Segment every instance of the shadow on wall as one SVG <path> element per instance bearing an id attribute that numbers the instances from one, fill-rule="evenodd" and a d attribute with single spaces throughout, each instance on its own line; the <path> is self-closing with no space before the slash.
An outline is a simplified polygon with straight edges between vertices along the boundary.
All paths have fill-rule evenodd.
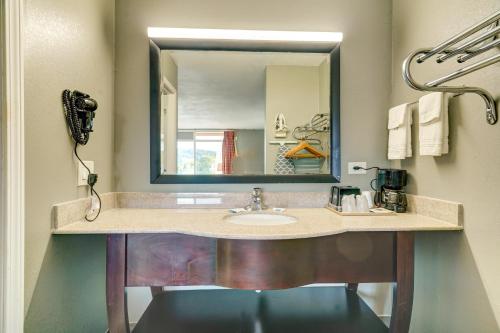
<path id="1" fill-rule="evenodd" d="M 25 333 L 45 333 L 72 332 L 85 333 L 105 332 L 107 327 L 105 291 L 105 246 L 106 238 L 102 235 L 64 235 L 52 237 L 47 249 L 42 267 L 25 321 Z"/>
<path id="2" fill-rule="evenodd" d="M 434 232 L 430 233 L 416 233 L 415 283 L 414 304 L 410 333 L 442 333 L 446 332 L 461 333 L 479 332 L 484 333 L 498 333 L 500 330 L 491 329 L 497 326 L 494 314 L 475 262 L 465 233 Z M 453 318 L 445 315 L 450 313 L 457 314 Z M 470 309 L 482 309 L 479 311 L 470 311 Z M 449 275 L 448 280 L 442 278 Z M 441 298 L 440 295 L 447 295 Z"/>

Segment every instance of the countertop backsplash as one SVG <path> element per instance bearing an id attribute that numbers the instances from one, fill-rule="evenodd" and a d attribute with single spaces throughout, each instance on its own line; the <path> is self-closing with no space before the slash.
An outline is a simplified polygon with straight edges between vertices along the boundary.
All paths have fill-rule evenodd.
<path id="1" fill-rule="evenodd" d="M 110 192 L 101 195 L 102 203 L 102 212 L 110 209 L 119 208 L 164 209 L 175 209 L 240 208 L 250 204 L 251 194 L 246 192 L 222 193 L 158 193 L 136 192 Z M 463 208 L 461 204 L 449 201 L 414 195 L 408 195 L 408 212 L 431 217 L 461 226 L 463 225 Z M 293 208 L 318 208 L 325 207 L 329 199 L 329 192 L 264 192 L 264 204 L 270 207 Z M 57 228 L 83 219 L 91 203 L 90 197 L 61 203 L 53 205 L 53 227 Z"/>

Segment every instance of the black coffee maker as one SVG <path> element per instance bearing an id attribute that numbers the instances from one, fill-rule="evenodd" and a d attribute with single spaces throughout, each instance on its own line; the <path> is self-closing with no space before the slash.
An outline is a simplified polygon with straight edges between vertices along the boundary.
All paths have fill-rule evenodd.
<path id="1" fill-rule="evenodd" d="M 404 188 L 407 184 L 407 171 L 400 169 L 378 169 L 377 174 L 377 178 L 375 179 L 376 185 L 375 203 L 378 207 L 382 207 L 394 211 L 398 213 L 402 213 L 406 212 L 407 206 L 407 200 Z"/>

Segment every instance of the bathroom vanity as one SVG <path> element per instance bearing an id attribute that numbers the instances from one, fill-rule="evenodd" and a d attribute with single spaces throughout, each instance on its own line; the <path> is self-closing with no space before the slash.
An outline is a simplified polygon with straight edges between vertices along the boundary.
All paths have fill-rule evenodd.
<path id="1" fill-rule="evenodd" d="M 329 236 L 291 239 L 263 240 L 213 238 L 176 234 L 112 234 L 107 236 L 107 300 L 110 332 L 128 332 L 128 327 L 125 303 L 125 286 L 179 286 L 214 285 L 238 289 L 263 290 L 283 289 L 316 283 L 348 282 L 348 288 L 355 290 L 357 283 L 368 282 L 396 282 L 390 332 L 407 332 L 409 327 L 413 292 L 413 232 L 350 232 Z"/>
<path id="2" fill-rule="evenodd" d="M 346 283 L 347 303 L 359 302 L 356 292 L 358 283 L 377 282 L 394 282 L 393 306 L 389 332 L 408 332 L 412 308 L 414 264 L 414 238 L 416 232 L 445 230 L 454 231 L 463 229 L 460 223 L 461 208 L 459 204 L 424 198 L 410 200 L 412 207 L 418 211 L 392 216 L 340 216 L 324 208 L 288 208 L 282 215 L 293 218 L 293 223 L 266 225 L 261 223 L 243 225 L 228 221 L 228 216 L 234 216 L 223 208 L 151 208 L 162 206 L 173 207 L 166 203 L 165 197 L 170 196 L 178 202 L 185 202 L 185 195 L 159 194 L 142 195 L 121 193 L 113 193 L 104 198 L 105 210 L 96 222 L 89 223 L 82 220 L 70 221 L 72 212 L 80 210 L 84 200 L 55 206 L 55 234 L 107 234 L 107 302 L 110 333 L 129 332 L 125 288 L 133 286 L 147 286 L 152 288 L 154 294 L 160 294 L 162 286 L 184 286 L 213 285 L 243 290 L 270 290 L 291 288 L 316 283 Z M 353 316 L 362 321 L 361 312 L 354 311 Z M 161 297 L 168 298 L 168 292 L 163 296 L 154 297 L 153 303 Z"/>

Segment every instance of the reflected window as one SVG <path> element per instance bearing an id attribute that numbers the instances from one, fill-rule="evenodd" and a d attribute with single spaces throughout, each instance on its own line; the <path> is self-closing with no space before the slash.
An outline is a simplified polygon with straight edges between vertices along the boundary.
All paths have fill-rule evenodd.
<path id="1" fill-rule="evenodd" d="M 177 149 L 177 174 L 186 175 L 211 175 L 222 174 L 222 144 L 224 135 L 224 131 L 194 131 L 184 130 L 178 132 Z"/>

